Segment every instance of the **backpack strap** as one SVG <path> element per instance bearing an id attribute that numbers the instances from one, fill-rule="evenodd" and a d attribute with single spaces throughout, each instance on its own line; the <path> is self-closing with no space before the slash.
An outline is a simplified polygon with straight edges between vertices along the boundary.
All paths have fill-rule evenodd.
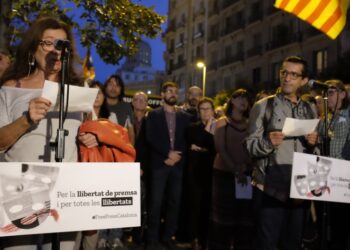
<path id="1" fill-rule="evenodd" d="M 265 113 L 263 118 L 263 122 L 264 130 L 266 131 L 268 125 L 272 117 L 273 111 L 273 109 L 274 99 L 276 95 L 272 95 L 267 97 L 267 101 L 265 109 Z"/>
<path id="2" fill-rule="evenodd" d="M 314 116 L 314 112 L 311 106 L 310 102 L 307 101 L 303 101 L 304 105 L 305 103 L 306 110 L 307 114 L 306 112 L 306 116 L 308 119 L 312 119 L 316 118 Z"/>

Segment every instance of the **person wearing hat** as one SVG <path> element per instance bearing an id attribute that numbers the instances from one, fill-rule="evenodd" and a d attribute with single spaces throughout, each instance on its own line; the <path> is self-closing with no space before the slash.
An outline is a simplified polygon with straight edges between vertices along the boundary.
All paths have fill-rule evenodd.
<path id="1" fill-rule="evenodd" d="M 322 152 L 322 155 L 339 159 L 350 160 L 350 118 L 348 106 L 349 106 L 349 100 L 344 83 L 340 80 L 336 79 L 332 79 L 325 82 L 329 87 L 327 91 L 328 109 L 328 126 L 327 126 L 329 142 L 329 152 Z M 332 203 L 329 203 L 329 205 L 330 237 L 330 241 L 331 249 L 349 249 L 350 245 L 350 230 L 347 229 L 350 222 L 350 217 L 349 213 L 350 205 L 345 203 Z M 322 145 L 325 141 L 325 137 L 324 118 L 323 117 L 320 124 L 319 129 L 320 141 Z M 320 207 L 316 205 L 316 209 L 321 213 Z"/>

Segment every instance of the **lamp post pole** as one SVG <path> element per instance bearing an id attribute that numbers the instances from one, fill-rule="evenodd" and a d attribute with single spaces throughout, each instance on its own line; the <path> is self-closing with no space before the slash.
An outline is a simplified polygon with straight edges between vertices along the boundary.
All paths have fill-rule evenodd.
<path id="1" fill-rule="evenodd" d="M 207 96 L 206 95 L 206 67 L 204 64 L 203 69 L 203 84 L 202 82 L 203 86 L 202 85 L 203 88 L 203 97 Z"/>
<path id="2" fill-rule="evenodd" d="M 206 94 L 206 64 L 203 62 L 198 62 L 197 65 L 198 68 L 202 68 L 202 84 L 203 94 L 203 98 Z"/>

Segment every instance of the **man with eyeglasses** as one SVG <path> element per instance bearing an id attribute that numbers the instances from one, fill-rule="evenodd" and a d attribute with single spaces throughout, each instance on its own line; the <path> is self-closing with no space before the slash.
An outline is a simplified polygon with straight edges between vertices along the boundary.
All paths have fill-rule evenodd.
<path id="1" fill-rule="evenodd" d="M 316 112 L 310 105 L 299 98 L 299 94 L 300 88 L 308 82 L 307 71 L 307 62 L 299 57 L 293 56 L 284 59 L 280 71 L 280 89 L 277 94 L 263 99 L 254 104 L 250 114 L 248 136 L 246 139 L 246 146 L 252 158 L 256 158 L 256 164 L 253 171 L 253 179 L 254 191 L 253 196 L 257 222 L 257 236 L 259 249 L 301 249 L 304 215 L 309 203 L 305 201 L 299 201 L 289 198 L 293 152 L 313 152 L 317 139 L 317 133 L 315 132 L 304 136 L 296 137 L 287 137 L 281 132 L 286 118 L 289 117 L 299 119 L 311 119 L 316 117 Z M 270 117 L 267 118 L 266 112 L 270 113 Z"/>
<path id="2" fill-rule="evenodd" d="M 350 122 L 348 105 L 349 107 L 349 100 L 344 83 L 340 80 L 336 79 L 332 79 L 324 82 L 329 85 L 328 91 L 328 99 L 329 117 L 328 126 L 329 148 L 329 155 L 323 152 L 324 155 L 340 159 L 350 160 Z M 349 213 L 350 209 L 350 205 L 345 203 L 329 203 L 329 211 L 331 239 L 330 245 L 330 249 L 350 249 L 350 230 L 347 229 L 350 222 L 350 217 Z M 325 142 L 324 138 L 325 134 L 324 122 L 322 119 L 319 128 L 320 142 L 324 143 Z"/>
<path id="3" fill-rule="evenodd" d="M 183 171 L 185 161 L 184 159 L 187 148 L 186 135 L 186 131 L 190 121 L 190 115 L 182 110 L 177 109 L 176 105 L 178 97 L 178 84 L 171 82 L 167 82 L 162 85 L 161 94 L 163 106 L 157 109 L 150 111 L 146 120 L 146 138 L 150 148 L 149 183 L 150 189 L 149 194 L 147 242 L 147 250 L 168 249 L 177 249 L 172 239 L 177 229 L 177 225 L 181 199 Z M 159 242 L 159 235 L 162 206 L 162 204 L 166 205 L 165 212 L 165 222 L 162 228 L 161 237 L 162 246 Z"/>

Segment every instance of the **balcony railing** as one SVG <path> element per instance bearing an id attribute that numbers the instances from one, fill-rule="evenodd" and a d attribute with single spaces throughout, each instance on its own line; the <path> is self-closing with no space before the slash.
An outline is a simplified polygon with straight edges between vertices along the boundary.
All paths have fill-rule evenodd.
<path id="1" fill-rule="evenodd" d="M 272 50 L 295 42 L 299 42 L 302 40 L 301 33 L 299 33 L 295 34 L 286 36 L 281 36 L 272 40 L 266 44 L 266 50 Z"/>
<path id="2" fill-rule="evenodd" d="M 220 11 L 219 7 L 218 6 L 214 6 L 209 12 L 209 17 L 214 16 L 212 15 L 217 15 Z"/>
<path id="3" fill-rule="evenodd" d="M 183 61 L 179 61 L 178 63 L 174 65 L 173 70 L 176 70 L 182 68 L 186 65 L 186 63 L 183 59 Z"/>
<path id="4" fill-rule="evenodd" d="M 240 29 L 244 28 L 245 24 L 243 20 L 239 23 L 238 23 L 231 25 L 227 26 L 223 31 L 222 29 L 222 35 L 227 35 L 236 31 Z"/>
<path id="5" fill-rule="evenodd" d="M 303 33 L 303 38 L 305 39 L 310 38 L 314 36 L 322 34 L 322 32 L 311 26 L 309 28 L 305 29 L 305 31 Z"/>
<path id="6" fill-rule="evenodd" d="M 181 41 L 175 45 L 175 49 L 176 49 L 180 48 L 184 46 L 184 42 L 182 41 Z"/>
<path id="7" fill-rule="evenodd" d="M 234 55 L 233 55 L 232 59 L 234 60 L 232 61 L 243 61 L 244 59 L 244 52 L 242 51 L 240 52 L 239 52 Z"/>
<path id="8" fill-rule="evenodd" d="M 216 61 L 214 62 L 209 63 L 208 68 L 208 70 L 217 70 L 217 69 L 219 65 Z"/>
<path id="9" fill-rule="evenodd" d="M 230 6 L 240 1 L 238 0 L 225 0 L 222 5 L 222 9 L 228 8 Z"/>
<path id="10" fill-rule="evenodd" d="M 236 54 L 231 56 L 226 57 L 223 59 L 221 61 L 220 65 L 223 66 L 233 63 L 240 61 L 242 61 L 244 58 L 244 54 L 241 52 L 240 52 Z"/>
<path id="11" fill-rule="evenodd" d="M 262 15 L 263 16 L 261 11 L 257 11 L 259 12 L 252 13 L 249 18 L 248 20 L 250 24 L 251 23 L 252 23 L 262 19 Z"/>
<path id="12" fill-rule="evenodd" d="M 272 5 L 267 9 L 266 15 L 267 14 L 268 15 L 272 15 L 278 12 L 280 10 L 276 8 Z"/>
<path id="13" fill-rule="evenodd" d="M 167 52 L 168 50 L 168 53 L 172 54 L 170 53 L 174 53 L 174 46 L 173 45 L 172 47 L 168 48 Z"/>
<path id="14" fill-rule="evenodd" d="M 208 38 L 208 42 L 211 42 L 216 40 L 220 37 L 219 36 L 217 32 L 213 34 L 211 34 Z"/>
<path id="15" fill-rule="evenodd" d="M 258 55 L 262 53 L 262 46 L 256 46 L 252 48 L 247 51 L 247 57 L 252 57 Z"/>
<path id="16" fill-rule="evenodd" d="M 196 39 L 204 36 L 204 31 L 200 31 L 196 32 L 193 36 L 193 40 L 195 40 Z"/>
<path id="17" fill-rule="evenodd" d="M 201 7 L 196 11 L 195 10 L 194 16 L 197 17 L 198 17 L 205 14 L 205 9 L 203 6 Z"/>

